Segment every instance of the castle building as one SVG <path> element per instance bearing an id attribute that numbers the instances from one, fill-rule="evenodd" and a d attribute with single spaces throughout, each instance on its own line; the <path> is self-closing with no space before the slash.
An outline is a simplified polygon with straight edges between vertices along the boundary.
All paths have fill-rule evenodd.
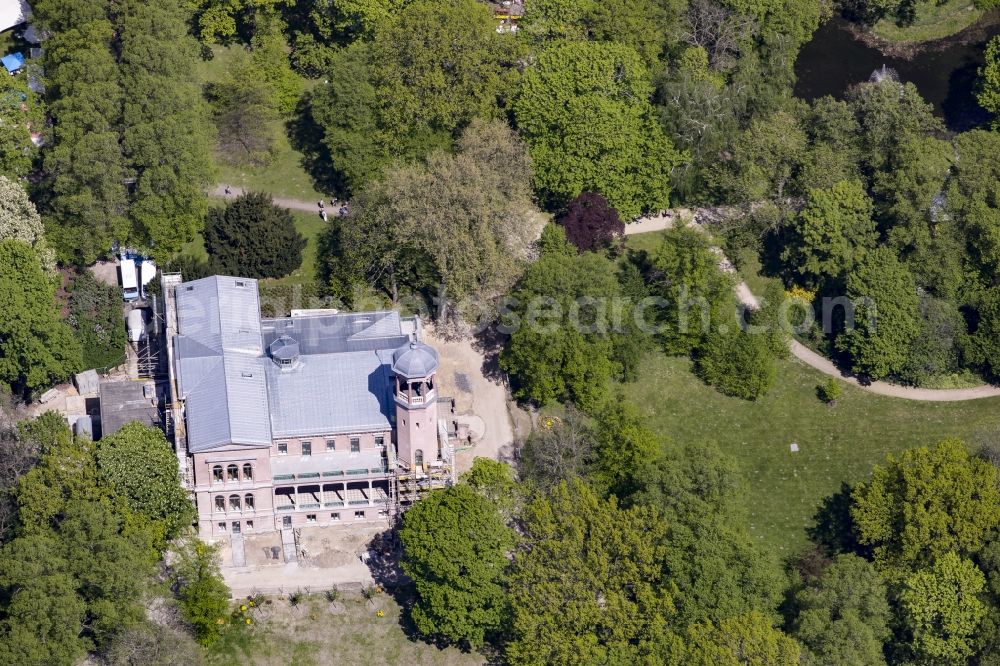
<path id="1" fill-rule="evenodd" d="M 162 276 L 171 402 L 167 410 L 168 434 L 173 435 L 185 483 L 197 505 L 200 535 L 211 538 L 311 526 L 341 525 L 389 519 L 424 490 L 453 482 L 452 452 L 444 422 L 439 420 L 436 379 L 438 352 L 420 341 L 420 320 L 389 311 L 357 313 L 295 312 L 292 317 L 261 318 L 257 280 L 220 275 L 184 283 L 178 274 Z"/>

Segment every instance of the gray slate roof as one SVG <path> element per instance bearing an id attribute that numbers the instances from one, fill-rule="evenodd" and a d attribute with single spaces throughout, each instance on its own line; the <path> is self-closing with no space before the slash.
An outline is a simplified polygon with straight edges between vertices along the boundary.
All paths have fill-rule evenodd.
<path id="1" fill-rule="evenodd" d="M 179 389 L 185 401 L 189 452 L 205 451 L 231 444 L 269 446 L 273 438 L 371 431 L 391 428 L 393 377 L 391 368 L 393 351 L 410 344 L 397 311 L 354 313 L 260 320 L 256 280 L 217 276 L 178 285 L 176 289 L 179 333 L 175 340 Z M 299 358 L 296 365 L 280 367 L 269 358 L 267 351 L 277 339 L 287 336 L 298 346 Z M 273 348 L 289 348 L 287 339 Z"/>
<path id="2" fill-rule="evenodd" d="M 255 446 L 271 446 L 271 436 L 260 328 L 257 282 L 251 279 L 215 276 L 178 285 L 175 290 L 178 319 L 178 334 L 175 340 L 179 392 L 185 403 L 189 452 L 200 452 L 232 444 Z"/>

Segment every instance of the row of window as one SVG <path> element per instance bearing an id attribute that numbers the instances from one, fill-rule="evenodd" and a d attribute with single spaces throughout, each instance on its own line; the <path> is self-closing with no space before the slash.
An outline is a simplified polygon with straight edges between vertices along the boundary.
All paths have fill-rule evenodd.
<path id="1" fill-rule="evenodd" d="M 312 455 L 313 447 L 311 441 L 303 441 L 301 444 L 301 455 L 306 456 Z M 350 447 L 350 452 L 355 453 L 360 452 L 360 438 L 356 437 L 352 437 L 349 441 Z M 326 451 L 331 452 L 337 450 L 336 439 L 327 439 L 325 443 Z M 288 455 L 288 442 L 278 442 L 277 447 L 279 455 Z M 378 435 L 375 439 L 376 448 L 382 449 L 385 446 L 384 437 Z"/>
<path id="2" fill-rule="evenodd" d="M 230 495 L 228 499 L 228 511 L 242 511 L 245 505 L 246 510 L 251 511 L 255 509 L 255 502 L 254 495 L 248 493 L 241 499 L 240 495 L 234 494 Z M 215 511 L 227 511 L 227 504 L 226 499 L 222 494 L 215 496 Z"/>
<path id="3" fill-rule="evenodd" d="M 232 534 L 241 534 L 241 525 L 240 521 L 232 521 Z M 227 532 L 227 522 L 218 522 L 218 530 L 221 532 Z M 252 531 L 254 528 L 254 524 L 253 520 L 247 520 L 245 523 L 248 530 Z"/>
<path id="4" fill-rule="evenodd" d="M 241 534 L 241 521 L 233 521 L 231 524 L 233 534 Z M 365 520 L 366 516 L 365 511 L 354 511 L 354 520 L 358 521 Z M 317 524 L 317 514 L 306 514 L 306 520 L 307 524 Z M 331 522 L 341 522 L 341 515 L 338 511 L 330 514 L 330 518 Z M 227 532 L 230 524 L 226 522 L 217 523 L 219 532 Z M 290 516 L 284 516 L 282 523 L 283 528 L 290 528 L 292 524 Z M 252 531 L 254 528 L 254 520 L 246 520 L 245 525 L 247 529 Z M 379 512 L 379 517 L 388 517 L 388 511 L 384 510 Z"/>
<path id="5" fill-rule="evenodd" d="M 236 464 L 229 464 L 224 470 L 222 465 L 214 465 L 212 469 L 212 479 L 213 483 L 219 483 L 224 481 L 235 482 L 240 480 L 240 467 Z M 243 481 L 253 481 L 253 466 L 249 463 L 245 463 L 242 467 L 242 477 Z"/>

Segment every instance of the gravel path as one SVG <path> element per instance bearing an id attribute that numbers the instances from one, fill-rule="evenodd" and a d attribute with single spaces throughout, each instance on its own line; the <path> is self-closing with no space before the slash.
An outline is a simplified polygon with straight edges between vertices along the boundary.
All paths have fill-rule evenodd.
<path id="1" fill-rule="evenodd" d="M 317 201 L 310 202 L 282 197 L 272 197 L 276 205 L 290 209 L 299 210 L 319 214 L 320 209 Z M 226 194 L 225 185 L 219 184 L 210 192 L 211 196 L 228 199 L 237 197 L 244 193 L 244 189 L 236 186 L 230 186 L 230 193 Z M 326 201 L 328 215 L 336 215 L 337 212 L 330 203 Z"/>
<path id="2" fill-rule="evenodd" d="M 881 381 L 862 383 L 856 377 L 843 374 L 830 360 L 806 347 L 793 339 L 789 344 L 792 355 L 807 365 L 827 375 L 832 376 L 872 393 L 911 400 L 940 402 L 963 401 L 1000 396 L 1000 387 L 985 385 L 960 389 L 931 389 L 903 386 Z M 679 218 L 690 220 L 694 219 L 695 213 L 689 209 L 675 209 L 672 214 L 646 217 L 626 225 L 625 234 L 630 235 L 665 230 L 673 226 L 675 220 Z M 735 286 L 739 302 L 755 309 L 760 304 L 745 282 L 741 281 Z M 727 272 L 735 272 L 735 270 L 719 249 L 715 249 L 720 256 L 720 267 Z M 697 224 L 695 228 L 702 229 Z"/>

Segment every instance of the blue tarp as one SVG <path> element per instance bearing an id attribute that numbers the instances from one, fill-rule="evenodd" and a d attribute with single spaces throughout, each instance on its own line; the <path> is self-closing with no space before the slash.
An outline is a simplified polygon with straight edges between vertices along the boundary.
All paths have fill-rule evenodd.
<path id="1" fill-rule="evenodd" d="M 10 74 L 12 74 L 21 69 L 25 63 L 25 58 L 23 54 L 19 52 L 11 54 L 9 54 L 3 57 L 0 61 Z"/>

